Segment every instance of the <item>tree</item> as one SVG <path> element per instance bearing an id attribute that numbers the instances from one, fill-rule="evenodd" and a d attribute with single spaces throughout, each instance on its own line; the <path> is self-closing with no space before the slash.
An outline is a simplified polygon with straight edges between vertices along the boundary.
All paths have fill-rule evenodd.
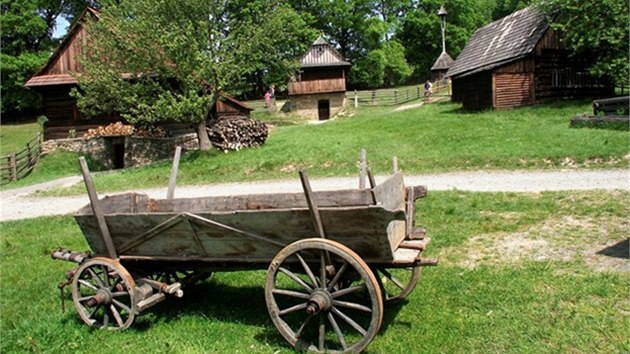
<path id="1" fill-rule="evenodd" d="M 103 4 L 99 20 L 88 25 L 90 38 L 83 62 L 86 72 L 79 77 L 79 89 L 74 92 L 80 111 L 89 116 L 118 113 L 133 125 L 151 125 L 164 120 L 184 121 L 196 124 L 201 149 L 210 149 L 210 143 L 204 127 L 212 106 L 223 92 L 233 93 L 243 89 L 243 78 L 261 71 L 282 72 L 286 78 L 290 72 L 297 69 L 297 57 L 306 49 L 305 44 L 313 40 L 313 32 L 298 30 L 305 27 L 303 19 L 290 7 L 281 1 L 240 1 L 224 2 L 213 0 L 185 0 L 177 2 L 177 7 L 169 0 L 114 0 Z M 309 41 L 303 39 L 310 36 Z"/>
<path id="2" fill-rule="evenodd" d="M 599 76 L 605 75 L 611 77 L 616 84 L 621 85 L 627 84 L 630 67 L 629 50 L 629 44 L 630 40 L 628 22 L 629 5 L 627 1 L 613 0 L 547 0 L 539 2 L 538 6 L 545 12 L 552 23 L 552 27 L 562 32 L 568 47 L 572 49 L 576 55 L 587 55 L 595 58 L 589 72 L 594 75 Z"/>

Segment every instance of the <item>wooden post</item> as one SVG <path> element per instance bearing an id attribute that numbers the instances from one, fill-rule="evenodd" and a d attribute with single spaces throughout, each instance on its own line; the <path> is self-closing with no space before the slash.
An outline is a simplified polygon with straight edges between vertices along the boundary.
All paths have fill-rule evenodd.
<path id="1" fill-rule="evenodd" d="M 102 210 L 88 167 L 85 159 L 82 155 L 79 159 L 81 170 L 88 194 L 93 213 L 97 220 L 98 225 L 110 258 L 115 259 L 117 258 L 117 254 Z"/>
<path id="2" fill-rule="evenodd" d="M 308 177 L 306 171 L 302 169 L 299 172 L 300 178 L 307 202 L 314 224 L 316 231 L 321 238 L 326 238 L 323 226 L 317 204 L 312 195 L 312 191 Z"/>
<path id="3" fill-rule="evenodd" d="M 171 173 L 169 179 L 167 194 L 166 200 L 167 199 L 173 199 L 174 195 L 174 191 L 176 186 L 176 180 L 178 172 L 178 168 L 180 159 L 181 151 L 181 146 L 177 146 L 175 151 Z"/>
<path id="4" fill-rule="evenodd" d="M 12 152 L 9 157 L 9 165 L 11 169 L 11 178 L 13 181 L 17 181 L 17 172 L 16 153 L 14 152 Z"/>
<path id="5" fill-rule="evenodd" d="M 394 90 L 394 104 L 397 104 L 397 96 L 398 90 Z"/>
<path id="6" fill-rule="evenodd" d="M 359 189 L 365 189 L 365 181 L 367 164 L 366 161 L 366 151 L 365 149 L 361 149 L 359 155 Z"/>
<path id="7" fill-rule="evenodd" d="M 398 166 L 398 161 L 396 156 L 393 156 L 392 161 L 393 173 L 395 174 L 399 171 Z"/>
<path id="8" fill-rule="evenodd" d="M 358 108 L 358 96 L 357 91 L 355 88 L 354 95 L 354 107 L 357 108 Z"/>
<path id="9" fill-rule="evenodd" d="M 374 89 L 372 92 L 371 100 L 371 104 L 374 105 L 375 103 L 376 96 L 376 92 Z"/>
<path id="10" fill-rule="evenodd" d="M 31 141 L 29 141 L 26 146 L 27 150 L 27 169 L 31 168 L 32 166 L 32 154 Z"/>
<path id="11" fill-rule="evenodd" d="M 420 94 L 420 86 L 418 86 L 417 89 L 417 98 L 419 99 L 421 97 Z"/>

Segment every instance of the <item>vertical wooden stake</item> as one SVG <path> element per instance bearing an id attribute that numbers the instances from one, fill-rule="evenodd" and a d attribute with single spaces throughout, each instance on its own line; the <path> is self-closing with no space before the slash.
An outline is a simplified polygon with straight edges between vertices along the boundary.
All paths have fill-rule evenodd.
<path id="1" fill-rule="evenodd" d="M 354 95 L 354 107 L 357 108 L 358 108 L 358 98 L 357 91 L 355 88 Z"/>
<path id="2" fill-rule="evenodd" d="M 302 185 L 305 195 L 310 212 L 313 219 L 314 224 L 316 231 L 321 238 L 326 238 L 323 226 L 317 204 L 312 195 L 312 190 L 308 178 L 307 174 L 305 170 L 300 170 L 299 173 Z"/>
<path id="3" fill-rule="evenodd" d="M 359 159 L 359 189 L 365 189 L 365 181 L 367 164 L 366 161 L 366 152 L 365 148 L 360 150 Z"/>
<path id="4" fill-rule="evenodd" d="M 398 90 L 394 90 L 394 104 L 397 104 L 397 96 Z"/>
<path id="5" fill-rule="evenodd" d="M 9 163 L 11 170 L 11 178 L 13 181 L 17 181 L 17 169 L 16 156 L 15 152 L 14 152 L 10 154 L 9 159 Z"/>
<path id="6" fill-rule="evenodd" d="M 176 180 L 178 172 L 178 168 L 181 154 L 181 146 L 177 146 L 175 151 L 171 173 L 169 179 L 167 194 L 166 199 L 174 199 L 174 192 L 176 185 Z"/>
<path id="7" fill-rule="evenodd" d="M 392 163 L 393 171 L 394 174 L 398 173 L 399 170 L 398 165 L 398 161 L 396 156 L 395 155 L 392 159 Z"/>
<path id="8" fill-rule="evenodd" d="M 85 159 L 82 155 L 79 159 L 81 170 L 88 194 L 93 213 L 97 220 L 98 225 L 110 258 L 114 259 L 117 258 L 117 254 L 102 210 L 87 164 Z"/>

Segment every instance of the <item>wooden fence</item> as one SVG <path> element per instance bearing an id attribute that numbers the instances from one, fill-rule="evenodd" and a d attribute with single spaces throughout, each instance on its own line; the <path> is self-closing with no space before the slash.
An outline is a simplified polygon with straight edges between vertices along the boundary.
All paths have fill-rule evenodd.
<path id="1" fill-rule="evenodd" d="M 424 95 L 424 89 L 420 86 L 409 86 L 395 89 L 387 89 L 347 92 L 346 95 L 355 107 L 362 106 L 392 106 L 422 98 Z"/>
<path id="2" fill-rule="evenodd" d="M 24 149 L 16 153 L 12 153 L 6 156 L 0 157 L 0 184 L 4 184 L 19 180 L 30 173 L 41 155 L 41 144 L 42 138 L 41 133 L 38 133 L 36 137 L 29 141 Z"/>

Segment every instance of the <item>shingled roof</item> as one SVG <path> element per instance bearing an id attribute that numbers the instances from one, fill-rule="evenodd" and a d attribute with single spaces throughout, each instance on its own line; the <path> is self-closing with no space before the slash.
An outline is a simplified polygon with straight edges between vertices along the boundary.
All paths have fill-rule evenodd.
<path id="1" fill-rule="evenodd" d="M 337 66 L 342 67 L 351 65 L 340 53 L 320 36 L 319 36 L 306 53 L 301 57 L 301 68 L 328 67 L 333 67 Z"/>
<path id="2" fill-rule="evenodd" d="M 533 52 L 537 43 L 549 27 L 548 21 L 543 13 L 536 8 L 528 7 L 478 29 L 445 75 L 451 77 L 461 77 L 488 70 L 522 58 Z"/>
<path id="3" fill-rule="evenodd" d="M 448 70 L 454 61 L 449 54 L 445 51 L 443 51 L 431 68 L 431 71 L 446 70 Z"/>

